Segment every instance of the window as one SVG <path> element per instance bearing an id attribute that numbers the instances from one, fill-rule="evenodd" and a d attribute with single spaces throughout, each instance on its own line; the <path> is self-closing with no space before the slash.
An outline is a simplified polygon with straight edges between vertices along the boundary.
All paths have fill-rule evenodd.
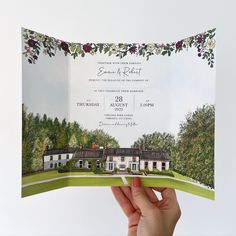
<path id="1" fill-rule="evenodd" d="M 50 161 L 52 161 L 53 160 L 53 156 L 50 156 Z"/>
<path id="2" fill-rule="evenodd" d="M 61 154 L 58 155 L 58 160 L 61 160 Z"/>
<path id="3" fill-rule="evenodd" d="M 96 163 L 96 168 L 100 168 L 100 163 L 98 159 Z"/>
<path id="4" fill-rule="evenodd" d="M 147 169 L 148 167 L 148 162 L 146 160 L 145 163 L 143 164 L 145 164 L 144 168 Z"/>
<path id="5" fill-rule="evenodd" d="M 59 168 L 61 165 L 60 161 L 58 164 Z"/>
<path id="6" fill-rule="evenodd" d="M 125 157 L 123 155 L 121 158 L 121 162 L 124 162 L 125 161 Z"/>
<path id="7" fill-rule="evenodd" d="M 136 157 L 133 157 L 132 160 L 134 162 L 136 162 Z"/>
<path id="8" fill-rule="evenodd" d="M 164 162 L 162 162 L 162 170 L 165 170 L 166 168 L 166 163 Z"/>
<path id="9" fill-rule="evenodd" d="M 66 159 L 69 159 L 69 154 L 67 154 L 66 157 Z"/>
<path id="10" fill-rule="evenodd" d="M 79 168 L 82 168 L 83 166 L 83 161 L 81 160 L 79 160 Z"/>
<path id="11" fill-rule="evenodd" d="M 57 163 L 55 163 L 54 166 L 54 168 L 57 168 Z"/>
<path id="12" fill-rule="evenodd" d="M 108 163 L 108 168 L 109 170 L 113 170 L 113 163 Z"/>
<path id="13" fill-rule="evenodd" d="M 153 169 L 157 169 L 157 163 L 155 162 L 153 162 Z"/>
<path id="14" fill-rule="evenodd" d="M 88 165 L 89 170 L 91 167 L 91 162 L 89 160 Z"/>
<path id="15" fill-rule="evenodd" d="M 50 167 L 51 168 L 53 168 L 53 164 L 51 162 Z"/>
<path id="16" fill-rule="evenodd" d="M 136 169 L 136 164 L 132 164 L 132 168 L 131 169 L 135 171 Z"/>

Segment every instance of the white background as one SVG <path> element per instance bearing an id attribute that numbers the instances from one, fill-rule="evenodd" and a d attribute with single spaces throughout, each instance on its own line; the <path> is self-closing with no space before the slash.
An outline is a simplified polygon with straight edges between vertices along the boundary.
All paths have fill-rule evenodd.
<path id="1" fill-rule="evenodd" d="M 79 0 L 75 1 L 28 1 L 24 0 L 14 1 L 0 1 L 0 24 L 1 28 L 0 51 L 0 71 L 1 75 L 0 96 L 1 113 L 0 118 L 0 143 L 1 153 L 0 172 L 1 176 L 0 181 L 1 190 L 0 195 L 0 236 L 15 235 L 19 236 L 50 235 L 65 236 L 76 235 L 101 235 L 118 236 L 126 235 L 126 219 L 114 199 L 109 188 L 70 188 L 62 189 L 21 199 L 20 195 L 21 181 L 21 61 L 21 46 L 20 35 L 22 26 L 28 28 L 69 41 L 108 42 L 167 42 L 193 35 L 211 28 L 217 27 L 217 70 L 216 107 L 217 111 L 216 120 L 216 202 L 179 192 L 178 197 L 182 210 L 182 217 L 176 228 L 175 235 L 197 236 L 206 235 L 236 235 L 236 230 L 234 230 L 236 206 L 235 202 L 236 196 L 236 171 L 235 140 L 236 122 L 236 104 L 235 42 L 236 36 L 235 25 L 236 19 L 235 14 L 236 8 L 233 0 L 229 1 L 180 1 L 114 1 L 110 0 L 104 1 Z"/>

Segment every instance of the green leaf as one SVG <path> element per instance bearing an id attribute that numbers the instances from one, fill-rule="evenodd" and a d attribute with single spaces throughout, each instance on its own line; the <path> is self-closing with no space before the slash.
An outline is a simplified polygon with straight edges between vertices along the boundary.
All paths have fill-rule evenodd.
<path id="1" fill-rule="evenodd" d="M 110 48 L 109 47 L 105 47 L 104 49 L 104 53 L 107 53 L 108 52 Z"/>

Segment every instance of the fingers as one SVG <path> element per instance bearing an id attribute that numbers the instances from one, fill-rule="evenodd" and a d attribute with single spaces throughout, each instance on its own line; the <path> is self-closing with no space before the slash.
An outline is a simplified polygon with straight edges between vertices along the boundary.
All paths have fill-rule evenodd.
<path id="1" fill-rule="evenodd" d="M 122 190 L 125 195 L 129 200 L 132 204 L 135 209 L 136 209 L 137 211 L 138 207 L 134 201 L 131 190 L 131 187 L 125 186 L 124 188 L 123 186 L 119 188 Z"/>
<path id="2" fill-rule="evenodd" d="M 159 192 L 160 192 L 163 199 L 167 198 L 176 199 L 176 193 L 174 189 L 168 188 L 153 187 L 151 188 Z"/>
<path id="3" fill-rule="evenodd" d="M 155 193 L 152 189 L 153 188 L 148 187 L 144 187 L 144 189 L 150 201 L 154 204 L 158 203 L 159 201 L 159 200 Z"/>
<path id="4" fill-rule="evenodd" d="M 149 213 L 149 212 L 153 210 L 154 206 L 150 200 L 147 194 L 144 189 L 141 185 L 141 181 L 139 177 L 134 177 L 132 181 L 132 182 L 131 190 L 133 198 L 135 203 L 139 208 L 143 216 L 147 216 Z"/>
<path id="5" fill-rule="evenodd" d="M 135 210 L 129 199 L 127 198 L 123 192 L 120 187 L 111 187 L 111 189 L 117 201 L 128 218 L 131 215 Z"/>

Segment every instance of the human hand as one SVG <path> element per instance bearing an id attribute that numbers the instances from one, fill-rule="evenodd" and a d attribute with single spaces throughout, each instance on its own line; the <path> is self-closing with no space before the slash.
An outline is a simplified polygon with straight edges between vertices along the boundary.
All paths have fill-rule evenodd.
<path id="1" fill-rule="evenodd" d="M 113 193 L 116 199 L 123 210 L 128 219 L 128 236 L 172 236 L 174 231 L 175 226 L 181 215 L 180 207 L 177 201 L 175 190 L 167 188 L 151 187 L 143 187 L 141 184 L 141 179 L 138 177 L 134 177 L 132 181 L 131 187 L 111 187 Z M 156 195 L 153 190 L 155 190 L 161 193 L 162 199 L 158 199 Z"/>

